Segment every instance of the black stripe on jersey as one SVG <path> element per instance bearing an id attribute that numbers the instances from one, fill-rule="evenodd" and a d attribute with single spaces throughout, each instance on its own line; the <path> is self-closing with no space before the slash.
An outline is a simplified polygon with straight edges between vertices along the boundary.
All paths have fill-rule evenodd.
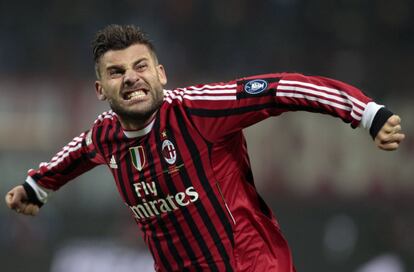
<path id="1" fill-rule="evenodd" d="M 112 155 L 112 147 L 109 143 L 109 134 L 113 127 L 112 124 L 109 124 L 107 127 L 104 138 L 104 142 L 108 144 L 108 154 L 111 155 Z M 102 153 L 101 153 L 102 155 L 104 154 Z"/>
<path id="2" fill-rule="evenodd" d="M 180 268 L 184 268 L 184 263 L 177 249 L 172 242 L 173 240 L 170 233 L 163 220 L 163 219 L 157 216 L 156 221 L 157 219 L 157 224 L 160 228 L 166 237 L 167 244 L 170 251 L 174 259 L 177 263 Z M 160 194 L 159 198 L 165 198 L 165 194 L 160 188 L 156 173 L 154 161 L 154 157 L 151 152 L 151 147 L 149 141 L 145 141 L 145 145 L 144 149 L 146 153 L 148 160 L 148 164 L 150 167 L 150 172 L 151 178 L 155 183 L 157 187 L 157 190 Z M 174 227 L 180 237 L 183 232 L 179 224 L 173 214 L 172 216 L 169 212 L 168 216 L 173 222 Z M 155 241 L 159 243 L 157 238 L 154 234 L 151 238 Z M 177 190 L 174 188 L 172 188 L 171 192 L 174 196 Z M 143 173 L 140 173 L 140 180 L 144 180 L 144 176 Z M 184 246 L 188 255 L 187 248 Z M 171 268 L 167 270 L 171 272 Z M 155 233 L 152 229 L 152 233 L 155 234 Z M 151 225 L 152 228 L 155 227 Z M 158 134 L 157 132 L 154 134 Z M 181 242 L 181 236 L 180 239 Z"/>
<path id="3" fill-rule="evenodd" d="M 115 154 L 115 158 L 116 162 L 121 162 L 121 142 L 118 136 L 121 130 L 121 126 L 119 122 L 116 123 L 116 128 L 113 135 L 113 138 L 115 142 L 114 152 Z M 127 194 L 124 182 L 122 175 L 122 170 L 121 163 L 116 170 L 116 173 L 118 182 L 121 189 L 122 195 L 128 205 L 132 204 L 131 203 L 131 202 L 128 198 L 128 194 Z"/>
<path id="4" fill-rule="evenodd" d="M 211 254 L 211 253 L 196 224 L 186 208 L 183 213 L 192 233 L 196 239 L 197 243 L 198 244 L 205 259 L 207 264 L 208 264 L 211 271 L 218 271 L 218 269 Z M 187 188 L 193 186 L 190 178 L 189 177 L 188 173 L 185 168 L 180 169 L 180 175 L 184 185 Z M 198 201 L 193 203 L 196 207 L 203 221 L 208 219 L 208 214 L 202 202 Z M 172 138 L 169 138 L 177 148 L 177 145 L 172 130 L 168 130 Z M 178 148 L 176 149 L 177 155 L 177 160 L 182 161 L 181 153 Z M 213 237 L 216 236 L 213 234 L 209 234 Z M 164 163 L 163 168 L 167 165 Z M 221 248 L 218 248 L 219 253 Z M 211 233 L 210 229 L 207 230 Z M 225 258 L 222 256 L 223 260 Z M 171 178 L 168 179 L 171 180 Z"/>
<path id="5" fill-rule="evenodd" d="M 212 271 L 218 271 L 216 264 L 212 262 L 210 264 L 209 260 L 213 260 L 211 253 L 208 249 L 207 245 L 202 236 L 197 226 L 189 212 L 187 207 L 181 207 L 180 209 L 192 233 L 196 239 L 197 243 L 201 250 L 209 266 Z M 185 239 L 186 236 L 179 224 L 176 217 L 173 214 L 169 213 L 169 218 L 174 224 L 180 228 L 176 228 L 177 232 L 184 247 L 187 253 L 190 258 L 192 264 L 196 269 L 198 271 L 202 271 L 200 264 L 196 260 L 196 256 L 192 248 L 187 239 Z M 163 169 L 169 168 L 167 164 L 162 158 L 163 155 L 161 147 L 161 139 L 159 134 L 160 128 L 159 118 L 158 117 L 154 127 L 155 135 L 157 146 L 157 150 L 160 157 L 160 162 Z M 171 177 L 168 173 L 164 173 L 164 178 L 169 190 L 172 191 L 177 191 L 174 185 L 174 183 Z M 150 169 L 152 178 L 156 180 L 155 173 L 155 169 L 152 168 Z M 173 143 L 176 148 L 177 145 L 173 135 L 169 140 Z M 184 178 L 183 181 L 186 188 L 192 186 L 191 182 L 184 182 Z M 180 153 L 177 148 L 177 160 L 182 161 Z M 172 129 L 167 131 L 172 134 Z M 185 168 L 179 172 L 185 171 Z M 202 203 L 200 202 L 196 202 L 195 204 Z M 155 182 L 158 184 L 158 181 Z"/>
<path id="6" fill-rule="evenodd" d="M 157 237 L 156 236 L 155 226 L 150 223 L 147 223 L 147 225 L 150 230 L 152 235 L 152 239 L 150 240 L 154 241 L 155 246 L 157 250 L 157 252 L 161 260 L 162 264 L 167 271 L 171 271 L 172 269 L 169 262 L 167 258 L 164 254 L 160 243 Z M 128 183 L 131 188 L 132 191 L 135 192 L 134 188 L 132 188 L 132 187 L 134 183 L 134 175 L 132 171 L 134 167 L 131 160 L 132 160 L 131 156 L 127 156 L 130 154 L 128 154 L 125 158 L 124 162 L 127 170 L 128 179 Z M 139 178 L 140 180 L 144 180 L 144 176 L 143 172 L 139 172 Z M 139 203 L 138 196 L 134 194 L 133 193 L 134 197 L 135 203 Z M 125 142 L 129 140 L 124 134 L 123 137 Z M 173 249 L 173 256 L 176 257 L 176 249 Z M 144 235 L 146 235 L 146 233 L 142 228 Z M 133 205 L 131 201 L 129 205 Z M 180 260 L 180 258 L 178 255 L 178 259 Z M 130 152 L 129 150 L 126 152 Z"/>
<path id="7" fill-rule="evenodd" d="M 191 154 L 192 160 L 196 168 L 197 175 L 216 213 L 220 220 L 233 247 L 234 247 L 234 238 L 232 229 L 231 224 L 224 211 L 221 206 L 219 201 L 214 193 L 213 189 L 207 178 L 204 168 L 202 164 L 201 159 L 196 160 L 200 153 L 195 142 L 192 138 L 183 120 L 179 120 L 182 114 L 177 107 L 175 110 L 175 114 L 177 118 L 177 122 L 185 142 Z M 226 271 L 233 271 L 229 263 L 230 259 L 218 234 L 217 231 L 212 222 L 209 218 L 208 214 L 205 209 L 200 209 L 202 218 L 209 231 L 212 236 L 222 258 L 226 265 Z M 189 179 L 188 175 L 186 178 Z"/>
<path id="8" fill-rule="evenodd" d="M 309 106 L 297 105 L 291 105 L 279 104 L 276 102 L 274 103 L 269 103 L 254 105 L 247 106 L 243 107 L 226 109 L 221 109 L 217 110 L 200 108 L 188 108 L 187 111 L 192 115 L 203 117 L 223 117 L 244 114 L 250 112 L 258 111 L 266 109 L 285 109 L 291 111 L 305 111 L 317 113 L 329 114 L 336 117 L 336 115 L 329 113 L 322 109 L 318 108 L 314 108 Z"/>
<path id="9" fill-rule="evenodd" d="M 293 105 L 277 104 L 276 108 L 283 109 L 290 111 L 304 111 L 316 113 L 326 114 L 330 115 L 334 117 L 338 117 L 338 115 L 334 112 L 329 112 L 321 108 L 315 108 L 310 106 L 298 105 Z M 342 119 L 344 123 L 349 123 L 353 120 L 345 120 Z"/>
<path id="10" fill-rule="evenodd" d="M 163 265 L 167 271 L 172 271 L 172 269 L 169 261 L 165 255 L 160 242 L 156 234 L 156 230 L 155 226 L 151 223 L 146 223 L 150 230 L 151 234 L 151 241 L 153 241 L 157 250 L 159 256 Z M 162 219 L 157 217 L 157 224 L 162 230 L 165 236 L 167 236 L 167 245 L 173 257 L 180 267 L 183 267 L 183 261 L 178 251 L 175 247 L 172 242 L 171 236 L 168 231 Z M 148 165 L 154 165 L 154 161 L 151 152 L 151 148 L 148 139 L 145 143 L 144 149 L 146 153 L 148 161 Z M 157 187 L 157 191 L 160 198 L 165 198 L 165 195 L 161 188 L 156 180 L 154 180 Z M 127 156 L 128 169 L 133 169 L 132 164 L 132 160 L 131 156 Z M 145 180 L 144 171 L 139 171 L 139 180 Z M 129 173 L 131 187 L 134 182 L 133 175 L 131 171 L 131 176 Z M 153 195 L 145 196 L 151 199 L 149 200 L 154 200 Z M 138 200 L 138 196 L 134 196 L 137 203 L 143 202 Z M 139 145 L 140 140 L 138 139 L 134 146 Z M 146 235 L 146 233 L 143 229 L 144 235 Z"/>
<path id="11" fill-rule="evenodd" d="M 259 204 L 259 207 L 263 214 L 267 217 L 271 219 L 271 214 L 272 214 L 270 209 L 255 188 L 255 190 Z M 245 176 L 247 181 L 250 185 L 251 186 L 255 187 L 254 182 L 253 172 L 252 172 L 251 168 L 249 168 L 246 173 Z M 249 163 L 250 165 L 250 162 Z"/>
<path id="12" fill-rule="evenodd" d="M 193 108 L 188 108 L 188 112 L 193 115 L 203 117 L 223 117 L 227 116 L 238 115 L 250 112 L 263 110 L 264 109 L 268 109 L 275 108 L 277 107 L 275 103 L 274 102 L 272 103 L 268 103 L 255 105 L 251 105 L 243 107 L 236 108 L 220 109 L 215 109 Z"/>
<path id="13" fill-rule="evenodd" d="M 291 111 L 306 111 L 311 112 L 318 113 L 331 114 L 325 110 L 321 108 L 316 108 L 309 106 L 301 105 L 297 105 L 283 104 L 277 103 L 276 106 L 277 108 L 284 109 Z"/>
<path id="14" fill-rule="evenodd" d="M 71 173 L 76 167 L 84 161 L 88 161 L 88 160 L 93 158 L 96 156 L 96 152 L 91 152 L 86 154 L 82 154 L 82 156 L 77 159 L 76 159 L 68 166 L 61 171 L 60 174 L 66 175 Z M 38 173 L 37 173 L 32 176 L 33 180 L 37 182 L 44 177 L 49 177 L 53 176 L 57 174 L 56 172 L 49 170 L 42 174 Z M 86 147 L 85 139 L 83 139 L 81 143 L 82 147 Z"/>
<path id="15" fill-rule="evenodd" d="M 272 83 L 279 82 L 281 78 L 279 77 L 273 77 L 269 78 L 255 78 L 240 80 L 237 81 L 237 85 L 242 87 L 243 91 L 236 94 L 236 98 L 239 99 L 251 98 L 255 97 L 256 98 L 258 97 L 273 96 L 275 95 L 277 90 L 274 88 L 269 88 L 269 84 Z M 267 89 L 257 94 L 251 94 L 245 91 L 244 87 L 247 82 L 254 81 L 255 80 L 262 80 L 267 81 L 268 85 Z"/>
<path id="16" fill-rule="evenodd" d="M 255 98 L 269 96 L 274 96 L 276 93 L 276 89 L 274 88 L 269 88 L 260 93 L 256 94 L 251 94 L 244 91 L 236 94 L 236 98 L 239 100 L 240 99 L 251 98 Z"/>
<path id="17" fill-rule="evenodd" d="M 37 173 L 34 175 L 32 177 L 35 182 L 38 182 L 41 178 L 46 177 L 51 177 L 57 175 L 55 174 L 67 175 L 69 174 L 75 169 L 82 163 L 86 160 L 87 160 L 87 156 L 85 155 L 82 156 L 72 161 L 70 165 L 69 165 L 58 173 L 57 173 L 53 171 L 49 170 L 42 174 Z"/>
<path id="18" fill-rule="evenodd" d="M 96 157 L 97 151 L 96 153 L 96 149 L 95 149 L 91 151 L 89 151 L 86 155 L 86 157 L 90 160 Z M 81 143 L 82 147 L 83 148 L 87 148 L 86 139 L 87 136 L 86 135 L 90 132 L 86 131 L 85 133 L 85 137 L 82 141 Z"/>
<path id="19" fill-rule="evenodd" d="M 35 182 L 39 182 L 39 181 L 43 176 L 47 176 L 47 173 L 49 173 L 49 171 L 47 172 L 46 173 L 42 175 L 38 173 L 34 174 L 32 177 Z"/>
<path id="20" fill-rule="evenodd" d="M 113 126 L 111 125 L 109 125 L 106 131 L 104 139 L 104 142 L 107 143 L 108 154 L 111 158 L 113 149 L 112 142 L 108 139 L 110 139 L 110 134 L 109 136 L 111 129 L 112 131 Z M 101 153 L 104 158 L 105 158 L 104 154 L 102 153 Z"/>
<path id="21" fill-rule="evenodd" d="M 82 154 L 81 157 L 78 158 L 73 161 L 65 168 L 59 172 L 59 174 L 64 175 L 70 175 L 79 165 L 83 163 L 88 162 L 88 158 L 87 154 Z M 90 170 L 93 167 L 89 167 Z M 54 174 L 54 172 L 52 171 L 50 172 Z"/>
<path id="22" fill-rule="evenodd" d="M 264 80 L 268 83 L 272 83 L 279 82 L 281 79 L 281 77 L 272 77 L 268 78 L 253 78 L 247 79 L 237 80 L 237 85 L 243 85 L 243 86 L 247 83 L 251 81 L 258 80 Z"/>
<path id="23" fill-rule="evenodd" d="M 101 136 L 102 132 L 102 126 L 98 126 L 96 129 L 96 133 L 95 131 L 94 136 L 96 136 L 92 138 L 95 138 L 93 142 L 96 143 L 98 151 L 99 152 L 103 155 L 105 154 L 104 151 L 102 144 Z"/>

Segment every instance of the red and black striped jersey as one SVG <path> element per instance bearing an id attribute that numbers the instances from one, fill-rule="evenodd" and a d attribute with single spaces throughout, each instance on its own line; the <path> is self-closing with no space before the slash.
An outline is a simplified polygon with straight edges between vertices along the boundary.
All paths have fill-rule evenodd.
<path id="1" fill-rule="evenodd" d="M 355 128 L 362 122 L 365 127 L 369 128 L 376 112 L 380 107 L 356 88 L 342 82 L 322 77 L 305 76 L 300 74 L 282 73 L 255 76 L 222 83 L 200 85 L 164 91 L 164 103 L 146 127 L 138 131 L 127 131 L 123 129 L 115 113 L 108 111 L 99 116 L 90 130 L 83 133 L 63 148 L 50 162 L 41 164 L 39 169 L 30 170 L 26 181 L 35 191 L 39 199 L 44 203 L 49 192 L 57 190 L 68 181 L 100 164 L 106 164 L 114 177 L 119 193 L 142 231 L 144 239 L 155 260 L 155 270 L 163 271 L 293 271 L 292 257 L 275 217 L 256 191 L 242 129 L 271 116 L 276 116 L 288 111 L 302 110 L 329 114 L 340 118 Z"/>

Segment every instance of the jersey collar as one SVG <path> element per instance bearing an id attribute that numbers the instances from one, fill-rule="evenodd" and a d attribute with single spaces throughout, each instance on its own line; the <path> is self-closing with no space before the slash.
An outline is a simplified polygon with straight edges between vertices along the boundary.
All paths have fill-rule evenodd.
<path id="1" fill-rule="evenodd" d="M 155 122 L 155 118 L 152 118 L 154 119 L 143 128 L 139 130 L 130 131 L 126 130 L 123 131 L 125 136 L 128 138 L 135 138 L 143 136 L 148 134 L 152 129 Z"/>

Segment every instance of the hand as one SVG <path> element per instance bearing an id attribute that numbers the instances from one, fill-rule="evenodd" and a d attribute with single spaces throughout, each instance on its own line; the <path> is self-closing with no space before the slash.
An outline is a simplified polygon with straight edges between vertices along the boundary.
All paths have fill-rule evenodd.
<path id="1" fill-rule="evenodd" d="M 375 141 L 376 145 L 381 149 L 389 151 L 396 150 L 401 142 L 405 138 L 405 134 L 401 133 L 401 118 L 397 115 L 392 115 L 383 126 L 376 136 Z"/>
<path id="2" fill-rule="evenodd" d="M 5 200 L 9 208 L 16 211 L 17 213 L 21 213 L 25 215 L 31 215 L 33 216 L 38 214 L 40 209 L 39 206 L 36 205 L 28 202 L 28 199 L 27 194 L 25 190 L 22 185 L 20 185 L 15 187 L 6 194 Z"/>

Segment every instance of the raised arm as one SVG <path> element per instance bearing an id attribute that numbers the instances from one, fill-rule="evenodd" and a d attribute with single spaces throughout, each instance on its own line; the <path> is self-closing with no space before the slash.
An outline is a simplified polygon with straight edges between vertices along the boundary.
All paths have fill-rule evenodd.
<path id="1" fill-rule="evenodd" d="M 99 164 L 105 163 L 96 151 L 91 139 L 91 133 L 86 132 L 76 137 L 59 152 L 47 163 L 41 163 L 38 169 L 30 169 L 25 182 L 21 185 L 15 187 L 6 194 L 5 200 L 9 208 L 26 215 L 35 215 L 39 212 L 39 208 L 46 202 L 50 194 L 58 189 L 70 180 L 89 170 Z"/>
<path id="2" fill-rule="evenodd" d="M 368 129 L 372 137 L 380 148 L 387 150 L 398 147 L 398 143 L 405 137 L 400 132 L 402 126 L 393 118 L 387 121 L 393 114 L 383 106 L 376 103 L 357 88 L 343 82 L 328 78 L 316 76 L 307 76 L 295 73 L 282 73 L 260 75 L 244 78 L 228 82 L 200 85 L 166 91 L 165 100 L 169 103 L 183 104 L 194 124 L 207 140 L 213 142 L 219 141 L 228 135 L 247 127 L 271 116 L 276 116 L 288 111 L 306 111 L 327 114 L 337 117 L 350 124 L 352 128 L 361 127 Z"/>

